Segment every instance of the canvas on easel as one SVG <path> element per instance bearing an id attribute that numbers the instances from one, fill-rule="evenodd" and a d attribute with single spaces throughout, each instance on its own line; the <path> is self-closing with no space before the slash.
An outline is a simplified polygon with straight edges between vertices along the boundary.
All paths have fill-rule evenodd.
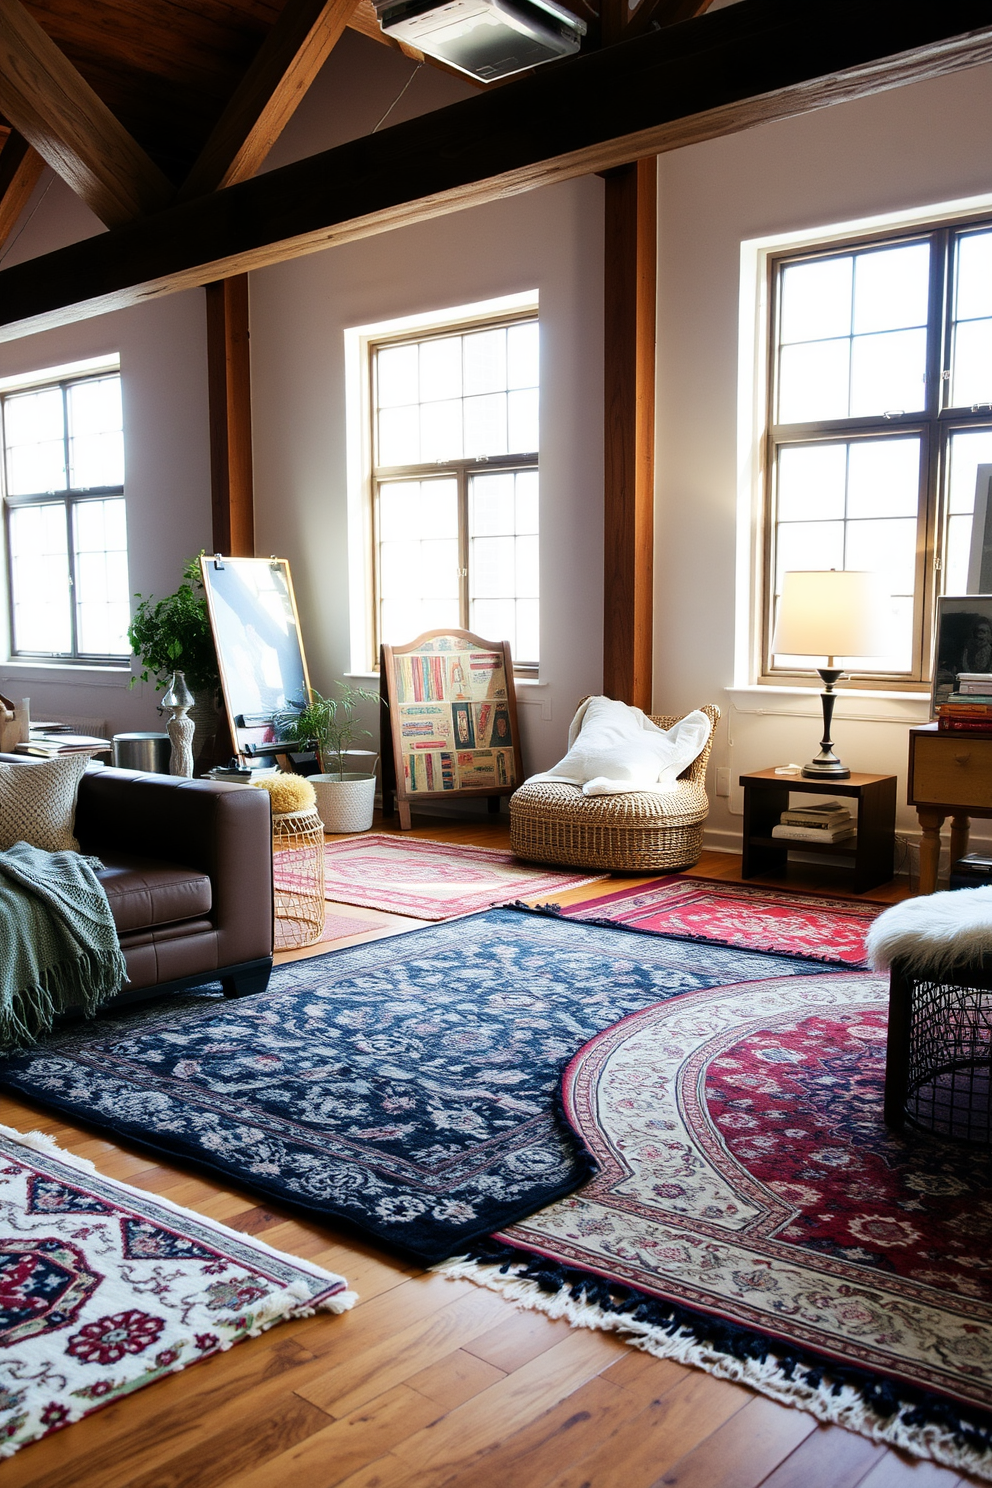
<path id="1" fill-rule="evenodd" d="M 383 813 L 391 815 L 394 792 L 402 829 L 410 829 L 410 802 L 488 796 L 491 809 L 497 809 L 500 796 L 511 794 L 523 779 L 511 656 L 508 642 L 489 642 L 465 630 L 431 630 L 405 646 L 382 645 L 380 656 L 380 688 L 382 703 Z"/>

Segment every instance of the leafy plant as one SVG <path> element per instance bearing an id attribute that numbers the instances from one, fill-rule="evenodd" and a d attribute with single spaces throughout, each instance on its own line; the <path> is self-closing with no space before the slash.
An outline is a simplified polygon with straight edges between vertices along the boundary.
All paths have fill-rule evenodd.
<path id="1" fill-rule="evenodd" d="M 198 558 L 189 560 L 183 570 L 183 581 L 173 594 L 159 601 L 137 595 L 139 603 L 128 631 L 128 639 L 143 668 L 142 672 L 131 680 L 130 686 L 154 679 L 157 690 L 163 690 L 175 669 L 182 669 L 193 692 L 212 697 L 219 684 L 218 667 Z"/>
<path id="2" fill-rule="evenodd" d="M 362 702 L 379 702 L 379 695 L 350 685 L 345 682 L 337 682 L 339 696 L 335 698 L 324 697 L 311 687 L 308 702 L 297 711 L 280 713 L 274 718 L 282 739 L 293 739 L 303 748 L 316 749 L 321 773 L 344 777 L 344 753 L 360 738 L 372 739 L 372 734 L 358 724 L 357 709 Z"/>

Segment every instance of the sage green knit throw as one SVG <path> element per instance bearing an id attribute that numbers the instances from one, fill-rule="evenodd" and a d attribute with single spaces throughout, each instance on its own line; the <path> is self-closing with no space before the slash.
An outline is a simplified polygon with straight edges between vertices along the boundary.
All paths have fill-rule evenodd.
<path id="1" fill-rule="evenodd" d="M 106 894 L 93 869 L 100 861 L 71 851 L 48 852 L 19 841 L 0 855 L 0 1049 L 7 1050 L 35 1041 L 40 1034 L 50 1030 L 56 1014 L 74 1008 L 91 1017 L 99 1005 L 117 993 L 125 979 L 125 966 Z"/>

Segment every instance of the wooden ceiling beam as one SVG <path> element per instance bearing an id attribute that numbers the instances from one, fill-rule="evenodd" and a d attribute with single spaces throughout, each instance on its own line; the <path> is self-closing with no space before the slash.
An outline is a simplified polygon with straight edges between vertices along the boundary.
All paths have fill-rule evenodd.
<path id="1" fill-rule="evenodd" d="M 536 74 L 139 221 L 0 272 L 0 340 L 10 339 L 378 233 L 767 122 L 992 61 L 992 0 L 837 0 L 743 0 L 718 12 L 566 61 Z"/>
<path id="2" fill-rule="evenodd" d="M 181 197 L 185 199 L 246 180 L 256 173 L 317 75 L 353 13 L 357 0 L 289 0 L 228 104 L 182 188 Z"/>
<path id="3" fill-rule="evenodd" d="M 140 215 L 163 209 L 176 195 L 172 185 L 18 0 L 0 0 L 0 109 L 17 130 L 109 227 L 119 226 Z"/>
<path id="4" fill-rule="evenodd" d="M 17 223 L 44 169 L 44 162 L 35 150 L 15 131 L 11 131 L 0 153 L 0 247 L 6 242 Z"/>

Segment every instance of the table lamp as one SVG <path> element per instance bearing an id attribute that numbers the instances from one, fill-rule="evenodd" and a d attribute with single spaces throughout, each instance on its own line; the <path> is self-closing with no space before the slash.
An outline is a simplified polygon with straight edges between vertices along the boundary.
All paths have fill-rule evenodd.
<path id="1" fill-rule="evenodd" d="M 836 695 L 834 687 L 844 668 L 835 666 L 836 656 L 882 656 L 891 644 L 878 575 L 867 571 L 788 571 L 784 576 L 772 649 L 773 653 L 826 657 L 826 665 L 816 668 L 825 685 L 822 693 L 823 731 L 819 754 L 801 770 L 804 778 L 832 780 L 849 778 L 851 772 L 834 753 L 830 733 Z"/>

